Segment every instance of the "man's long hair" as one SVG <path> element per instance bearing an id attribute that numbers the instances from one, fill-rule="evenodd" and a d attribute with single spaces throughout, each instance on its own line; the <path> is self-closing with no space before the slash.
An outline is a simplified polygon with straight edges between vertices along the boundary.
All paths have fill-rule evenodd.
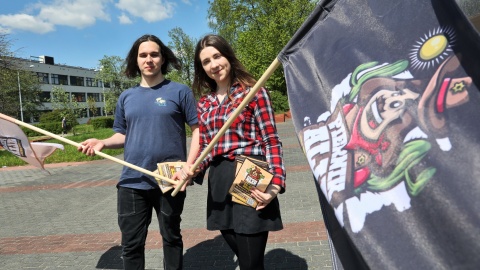
<path id="1" fill-rule="evenodd" d="M 129 78 L 134 78 L 142 74 L 141 73 L 137 62 L 138 52 L 140 44 L 147 41 L 151 41 L 157 43 L 159 46 L 161 55 L 164 60 L 161 70 L 162 74 L 164 75 L 171 71 L 171 67 L 180 70 L 182 65 L 171 49 L 164 45 L 164 44 L 159 38 L 154 35 L 146 34 L 137 39 L 133 44 L 125 60 L 126 66 L 125 71 L 125 75 Z"/>

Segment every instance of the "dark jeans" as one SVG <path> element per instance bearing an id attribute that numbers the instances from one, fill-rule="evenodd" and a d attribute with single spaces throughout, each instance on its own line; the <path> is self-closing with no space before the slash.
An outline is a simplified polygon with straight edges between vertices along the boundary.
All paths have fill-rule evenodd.
<path id="1" fill-rule="evenodd" d="M 124 268 L 127 270 L 136 269 L 144 270 L 145 266 L 145 244 L 148 231 L 148 227 L 151 222 L 152 216 L 152 209 L 155 209 L 157 216 L 163 241 L 164 259 L 164 269 L 182 269 L 183 265 L 183 243 L 180 231 L 181 214 L 183 210 L 184 202 L 186 196 L 186 192 L 180 192 L 174 197 L 171 196 L 171 191 L 163 195 L 160 189 L 144 190 L 140 190 L 122 187 L 118 187 L 117 194 L 117 202 L 118 222 L 122 235 L 122 240 Z"/>

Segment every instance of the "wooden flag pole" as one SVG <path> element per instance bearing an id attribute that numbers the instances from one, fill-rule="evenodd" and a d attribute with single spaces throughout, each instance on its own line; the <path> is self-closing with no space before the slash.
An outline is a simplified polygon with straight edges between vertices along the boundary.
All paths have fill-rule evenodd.
<path id="1" fill-rule="evenodd" d="M 253 87 L 244 99 L 240 104 L 230 116 L 222 127 L 212 140 L 197 159 L 195 163 L 191 166 L 191 172 L 193 173 L 199 165 L 206 157 L 211 151 L 220 138 L 226 131 L 241 112 L 248 104 L 253 98 L 261 87 L 273 73 L 277 69 L 280 63 L 276 57 L 265 72 Z M 180 185 L 177 186 L 172 193 L 172 196 L 175 196 L 184 185 L 187 180 L 182 180 Z"/>
<path id="2" fill-rule="evenodd" d="M 23 122 L 16 119 L 0 113 L 0 118 L 4 119 L 8 121 L 25 127 L 35 131 L 46 135 L 61 141 L 77 147 L 83 147 L 83 145 L 47 131 L 34 126 Z M 95 150 L 95 154 L 123 165 L 136 170 L 143 173 L 159 179 L 164 180 L 172 184 L 176 184 L 179 182 L 166 177 L 165 177 L 153 172 L 147 170 L 122 160 L 111 156 L 99 151 Z"/>

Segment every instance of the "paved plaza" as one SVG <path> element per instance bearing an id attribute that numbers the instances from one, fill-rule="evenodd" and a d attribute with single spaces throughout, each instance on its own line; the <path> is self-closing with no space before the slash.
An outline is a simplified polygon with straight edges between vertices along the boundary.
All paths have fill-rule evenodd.
<path id="1" fill-rule="evenodd" d="M 54 164 L 46 165 L 47 173 L 31 166 L 0 168 L 0 270 L 30 269 L 123 269 L 121 257 L 121 237 L 117 223 L 116 206 L 116 186 L 122 165 L 109 160 L 98 160 L 89 162 Z M 283 144 L 287 173 L 287 191 L 279 196 L 284 227 L 282 231 L 270 233 L 266 254 L 266 269 L 332 269 L 332 263 L 327 236 L 312 175 L 295 134 L 292 120 L 276 124 Z M 217 231 L 206 231 L 206 196 L 207 188 L 206 184 L 201 186 L 197 185 L 188 188 L 182 224 L 182 234 L 184 238 L 184 269 L 238 269 L 235 257 Z M 162 243 L 155 217 L 150 225 L 146 248 L 146 269 L 161 269 L 163 256 Z"/>

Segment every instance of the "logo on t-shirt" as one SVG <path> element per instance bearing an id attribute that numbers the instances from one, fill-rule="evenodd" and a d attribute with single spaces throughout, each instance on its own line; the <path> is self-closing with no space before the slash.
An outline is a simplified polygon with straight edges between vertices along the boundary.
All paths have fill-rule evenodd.
<path id="1" fill-rule="evenodd" d="M 166 105 L 166 100 L 165 100 L 160 97 L 156 99 L 155 103 L 159 106 L 166 106 L 167 104 Z"/>

